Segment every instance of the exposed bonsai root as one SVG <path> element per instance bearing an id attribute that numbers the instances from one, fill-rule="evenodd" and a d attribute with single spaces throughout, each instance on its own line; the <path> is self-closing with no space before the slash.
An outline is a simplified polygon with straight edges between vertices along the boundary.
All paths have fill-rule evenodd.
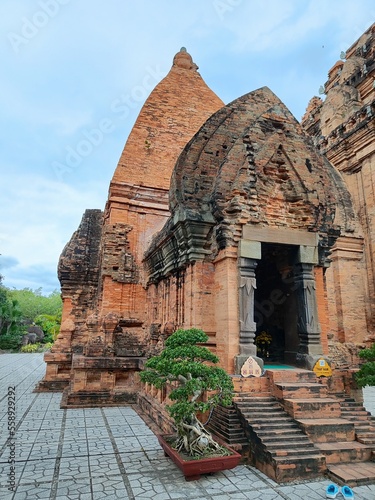
<path id="1" fill-rule="evenodd" d="M 212 454 L 224 456 L 229 454 L 227 450 L 215 441 L 210 433 L 206 430 L 201 422 L 194 416 L 189 423 L 185 421 L 181 422 L 178 426 L 178 437 L 174 446 L 178 452 L 185 452 L 189 455 L 194 456 L 204 456 Z"/>

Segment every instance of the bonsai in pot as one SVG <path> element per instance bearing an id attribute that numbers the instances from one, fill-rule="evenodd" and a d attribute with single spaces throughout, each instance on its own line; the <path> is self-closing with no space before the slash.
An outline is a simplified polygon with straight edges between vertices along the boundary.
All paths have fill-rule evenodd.
<path id="1" fill-rule="evenodd" d="M 160 354 L 149 359 L 146 363 L 146 368 L 140 375 L 142 382 L 150 384 L 159 389 L 169 385 L 173 387 L 168 397 L 173 403 L 165 407 L 174 421 L 177 432 L 175 436 L 169 436 L 165 438 L 158 436 L 160 443 L 164 450 L 184 472 L 186 479 L 194 479 L 199 477 L 201 472 L 210 472 L 234 467 L 239 463 L 240 455 L 216 440 L 207 430 L 196 415 L 211 411 L 218 405 L 231 406 L 233 394 L 233 384 L 229 375 L 221 368 L 216 366 L 219 360 L 208 348 L 198 344 L 207 342 L 208 336 L 200 329 L 192 328 L 187 330 L 178 330 L 166 340 L 164 349 Z M 209 468 L 209 461 L 213 461 L 213 468 Z M 229 459 L 227 466 L 224 459 Z"/>

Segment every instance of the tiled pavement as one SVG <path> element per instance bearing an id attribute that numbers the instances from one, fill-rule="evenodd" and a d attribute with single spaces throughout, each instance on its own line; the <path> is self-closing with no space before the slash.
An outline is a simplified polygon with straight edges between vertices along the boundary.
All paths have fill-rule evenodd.
<path id="1" fill-rule="evenodd" d="M 324 478 L 310 482 L 279 485 L 254 468 L 242 465 L 232 470 L 204 476 L 198 481 L 186 482 L 178 468 L 163 454 L 155 436 L 132 407 L 127 407 L 63 410 L 59 408 L 61 393 L 33 393 L 34 386 L 44 375 L 45 367 L 42 354 L 2 354 L 0 361 L 0 499 L 7 499 L 86 499 L 151 499 L 155 500 L 180 499 L 206 499 L 317 500 L 325 498 L 325 488 L 330 482 Z M 16 416 L 15 449 L 16 453 L 15 470 L 17 487 L 15 494 L 8 490 L 10 448 L 8 438 L 8 386 L 16 386 Z M 355 487 L 355 500 L 375 500 L 375 485 Z M 366 407 L 375 413 L 375 389 L 366 389 Z"/>

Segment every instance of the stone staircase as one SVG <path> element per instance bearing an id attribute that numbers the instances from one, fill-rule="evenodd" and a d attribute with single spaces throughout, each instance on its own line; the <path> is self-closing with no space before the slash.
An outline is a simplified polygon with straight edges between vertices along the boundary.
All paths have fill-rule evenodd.
<path id="1" fill-rule="evenodd" d="M 361 404 L 341 395 L 329 394 L 325 379 L 318 379 L 313 371 L 294 369 L 296 370 L 267 370 L 268 384 L 268 393 L 237 392 L 233 403 L 250 444 L 249 452 L 250 462 L 279 483 L 302 478 L 310 478 L 326 472 L 336 481 L 353 485 L 375 481 L 375 463 L 373 463 L 375 446 L 375 429 L 373 419 Z M 362 472 L 349 473 L 357 468 L 354 464 L 358 464 L 357 469 Z"/>
<path id="2" fill-rule="evenodd" d="M 239 413 L 242 423 L 251 446 L 251 461 L 255 466 L 277 482 L 284 482 L 294 480 L 299 477 L 309 478 L 320 475 L 326 469 L 323 455 L 318 451 L 292 418 L 285 412 L 275 397 L 270 396 L 266 397 L 249 395 L 238 393 L 234 400 L 234 405 Z"/>
<path id="3" fill-rule="evenodd" d="M 219 406 L 214 409 L 206 426 L 208 430 L 221 439 L 233 449 L 245 455 L 249 444 L 238 414 L 234 406 L 230 407 L 225 407 Z"/>
<path id="4" fill-rule="evenodd" d="M 353 422 L 355 430 L 356 440 L 364 444 L 373 445 L 375 449 L 375 418 L 364 407 L 361 403 L 357 402 L 353 399 L 346 397 L 345 396 L 341 402 L 341 410 L 342 418 Z"/>

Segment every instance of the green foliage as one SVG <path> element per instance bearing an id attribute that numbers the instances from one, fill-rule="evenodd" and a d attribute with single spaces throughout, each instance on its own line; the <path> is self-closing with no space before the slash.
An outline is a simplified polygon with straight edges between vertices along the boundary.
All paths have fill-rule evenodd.
<path id="1" fill-rule="evenodd" d="M 47 296 L 43 296 L 41 292 L 41 288 L 34 291 L 26 288 L 22 290 L 11 290 L 2 286 L 2 278 L 0 274 L 0 348 L 16 350 L 20 348 L 22 335 L 26 332 L 27 326 L 25 325 L 35 323 L 43 329 L 45 335 L 43 342 L 53 342 L 56 338 L 60 327 L 62 307 L 62 301 L 59 293 L 56 290 Z"/>
<path id="2" fill-rule="evenodd" d="M 44 352 L 52 347 L 52 343 L 41 344 L 43 343 L 36 343 L 34 344 L 28 344 L 24 346 L 21 347 L 20 351 L 23 353 L 27 353 Z"/>
<path id="3" fill-rule="evenodd" d="M 56 290 L 47 296 L 42 295 L 42 290 L 41 288 L 34 290 L 27 288 L 19 290 L 13 289 L 8 291 L 8 296 L 12 299 L 17 300 L 24 320 L 30 323 L 34 322 L 36 317 L 43 314 L 54 316 L 61 314 L 62 306 L 62 302 L 60 294 Z"/>
<path id="4" fill-rule="evenodd" d="M 61 320 L 61 312 L 57 315 L 51 315 L 43 314 L 39 315 L 34 319 L 34 323 L 40 327 L 43 331 L 45 335 L 43 341 L 44 343 L 49 342 L 54 342 L 59 332 Z"/>
<path id="5" fill-rule="evenodd" d="M 232 380 L 224 370 L 214 365 L 218 363 L 218 358 L 208 348 L 196 345 L 196 343 L 205 343 L 209 337 L 201 330 L 193 328 L 188 330 L 178 330 L 166 340 L 164 349 L 161 354 L 148 360 L 146 364 L 146 370 L 140 373 L 140 377 L 142 381 L 150 384 L 159 389 L 173 382 L 177 387 L 173 388 L 169 397 L 174 403 L 167 408 L 172 418 L 178 423 L 193 420 L 197 412 L 204 412 L 220 404 L 227 406 L 232 403 L 233 389 Z M 207 390 L 208 394 L 207 401 L 202 401 L 201 397 Z"/>
<path id="6" fill-rule="evenodd" d="M 364 349 L 359 352 L 359 356 L 367 361 L 362 366 L 359 371 L 355 374 L 355 378 L 357 383 L 360 387 L 364 387 L 368 385 L 371 386 L 375 386 L 375 342 L 370 348 Z"/>
<path id="7" fill-rule="evenodd" d="M 40 344 L 38 343 L 34 343 L 36 344 L 28 344 L 24 346 L 21 347 L 21 352 L 24 353 L 33 353 L 38 352 L 40 348 Z"/>
<path id="8" fill-rule="evenodd" d="M 24 330 L 22 323 L 22 314 L 17 301 L 15 300 L 9 300 L 8 298 L 4 302 L 0 304 L 0 336 L 17 336 L 22 334 Z"/>
<path id="9" fill-rule="evenodd" d="M 14 334 L 4 334 L 0 335 L 0 349 L 7 350 L 17 350 L 21 347 L 22 334 L 18 334 L 16 333 Z"/>

